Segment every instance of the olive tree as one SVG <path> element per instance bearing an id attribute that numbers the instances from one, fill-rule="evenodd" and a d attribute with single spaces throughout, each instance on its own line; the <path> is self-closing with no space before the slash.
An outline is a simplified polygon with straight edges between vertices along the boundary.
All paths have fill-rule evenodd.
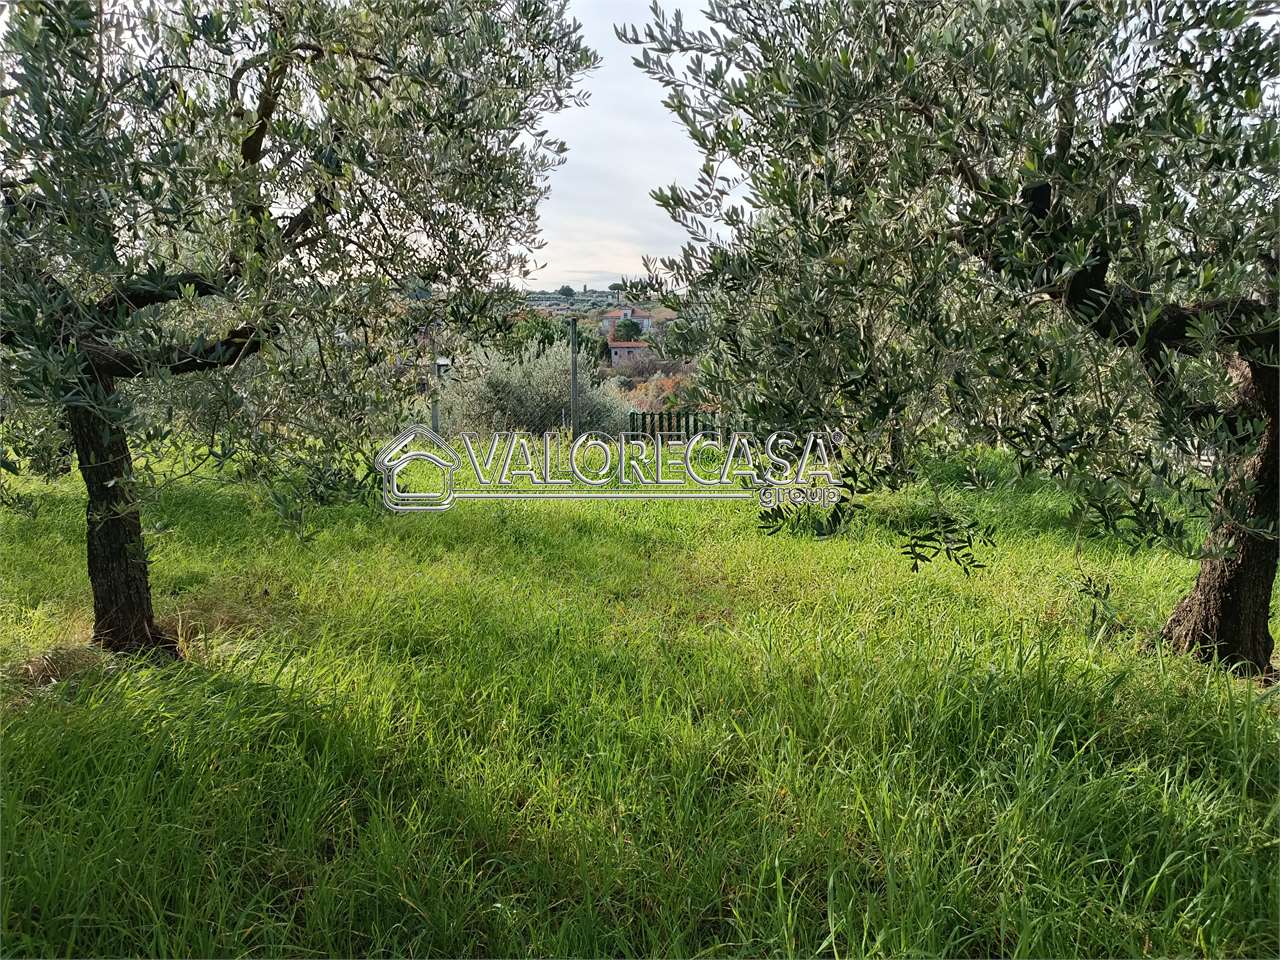
<path id="1" fill-rule="evenodd" d="M 682 256 L 651 265 L 652 277 L 689 321 L 685 334 L 709 353 L 703 382 L 753 413 L 756 420 L 849 424 L 849 459 L 876 469 L 877 424 L 899 423 L 913 410 L 933 410 L 1001 439 L 1023 463 L 1056 477 L 1074 496 L 1080 514 L 1139 540 L 1174 544 L 1201 558 L 1200 575 L 1163 630 L 1177 649 L 1267 671 L 1273 647 L 1267 621 L 1276 569 L 1278 528 L 1277 210 L 1280 139 L 1275 110 L 1280 49 L 1276 12 L 1225 0 L 1005 0 L 895 3 L 711 1 L 706 30 L 693 30 L 655 5 L 651 24 L 618 32 L 642 49 L 636 63 L 668 89 L 667 103 L 706 157 L 696 184 L 657 191 L 656 198 L 692 234 Z"/>
<path id="2" fill-rule="evenodd" d="M 154 621 L 138 501 L 144 475 L 130 444 L 172 438 L 174 403 L 192 382 L 205 402 L 224 394 L 229 408 L 257 403 L 258 441 L 274 439 L 296 453 L 322 449 L 352 414 L 399 390 L 396 380 L 424 325 L 500 321 L 503 278 L 523 275 L 537 235 L 536 207 L 565 146 L 542 131 L 542 118 L 581 99 L 575 83 L 596 62 L 561 0 L 259 0 L 230 4 L 185 0 L 166 2 L 31 1 L 7 6 L 0 43 L 0 140 L 3 199 L 0 413 L 7 428 L 42 419 L 67 426 L 88 492 L 88 567 L 94 600 L 96 640 L 117 651 L 173 646 Z M 212 415 L 212 435 L 182 439 L 224 459 L 233 454 Z M 405 300 L 406 285 L 430 295 Z"/>

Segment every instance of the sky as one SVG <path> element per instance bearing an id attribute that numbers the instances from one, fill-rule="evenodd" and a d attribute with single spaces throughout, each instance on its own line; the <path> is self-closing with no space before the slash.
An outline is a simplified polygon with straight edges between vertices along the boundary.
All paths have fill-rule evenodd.
<path id="1" fill-rule="evenodd" d="M 635 277 L 643 274 L 642 257 L 677 254 L 686 234 L 651 200 L 650 190 L 676 182 L 691 184 L 697 175 L 701 157 L 675 118 L 661 105 L 664 89 L 631 63 L 640 49 L 623 44 L 614 36 L 613 25 L 649 23 L 648 0 L 571 0 L 569 13 L 581 22 L 586 40 L 601 56 L 603 63 L 583 82 L 591 97 L 586 107 L 569 109 L 549 119 L 546 129 L 569 144 L 568 160 L 551 175 L 551 193 L 540 208 L 544 246 L 534 257 L 546 266 L 528 280 L 529 289 L 554 289 L 566 283 L 580 290 L 584 284 L 601 290 L 624 275 Z M 701 22 L 698 0 L 662 0 L 667 12 L 680 8 L 691 25 Z"/>

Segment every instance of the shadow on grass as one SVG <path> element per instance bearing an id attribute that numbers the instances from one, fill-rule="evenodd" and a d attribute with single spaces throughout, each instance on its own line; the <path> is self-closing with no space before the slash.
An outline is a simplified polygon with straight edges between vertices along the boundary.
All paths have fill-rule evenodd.
<path id="1" fill-rule="evenodd" d="M 728 651 L 689 647 L 663 657 L 571 641 L 516 656 L 452 657 L 448 670 L 426 670 L 411 661 L 343 659 L 335 647 L 289 661 L 88 672 L 5 717 L 4 918 L 6 953 L 224 955 L 269 951 L 339 955 L 664 955 L 863 952 L 892 943 L 908 953 L 1049 955 L 1160 952 L 1274 954 L 1276 881 L 1267 857 L 1267 808 L 1277 777 L 1277 735 L 1256 703 L 1225 701 L 1216 684 L 1193 688 L 1026 657 L 993 664 L 934 650 L 872 664 L 850 649 L 836 664 L 741 664 Z"/>

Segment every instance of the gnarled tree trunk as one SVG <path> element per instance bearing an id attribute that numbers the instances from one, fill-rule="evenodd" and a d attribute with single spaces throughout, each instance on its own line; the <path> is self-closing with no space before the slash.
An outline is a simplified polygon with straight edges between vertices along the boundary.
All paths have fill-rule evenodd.
<path id="1" fill-rule="evenodd" d="M 1230 371 L 1236 383 L 1239 413 L 1265 420 L 1266 426 L 1255 453 L 1243 463 L 1237 478 L 1223 493 L 1238 500 L 1237 515 L 1249 517 L 1249 527 L 1228 520 L 1210 533 L 1205 550 L 1225 555 L 1207 557 L 1202 564 L 1193 589 L 1177 606 L 1163 629 L 1164 637 L 1176 650 L 1260 673 L 1270 674 L 1274 642 L 1269 629 L 1270 602 L 1280 554 L 1280 543 L 1273 534 L 1280 509 L 1280 439 L 1277 434 L 1280 417 L 1280 377 L 1274 367 L 1236 359 Z"/>
<path id="2" fill-rule="evenodd" d="M 88 491 L 87 524 L 88 569 L 94 601 L 94 640 L 108 649 L 116 652 L 175 651 L 177 646 L 155 626 L 139 510 L 132 491 L 132 462 L 125 432 L 96 408 L 78 405 L 69 407 L 69 421 L 81 472 Z M 109 378 L 98 378 L 99 397 L 110 398 L 114 388 Z"/>

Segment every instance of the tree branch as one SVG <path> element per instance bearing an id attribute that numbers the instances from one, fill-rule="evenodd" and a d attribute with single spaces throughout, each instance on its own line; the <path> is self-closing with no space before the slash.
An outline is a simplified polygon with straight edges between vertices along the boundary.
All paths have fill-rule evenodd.
<path id="1" fill-rule="evenodd" d="M 1218 299 L 1190 305 L 1169 304 L 1164 307 L 1146 334 L 1147 341 L 1184 352 L 1194 352 L 1196 341 L 1191 330 L 1199 320 L 1208 316 L 1219 316 L 1224 326 L 1223 337 L 1238 349 L 1258 350 L 1276 346 L 1280 337 L 1280 320 L 1276 320 L 1277 304 L 1250 297 L 1231 297 Z M 1232 321 L 1264 319 L 1270 315 L 1272 322 L 1257 329 L 1241 329 Z"/>
<path id="2" fill-rule="evenodd" d="M 312 201 L 292 216 L 286 223 L 281 232 L 281 238 L 287 244 L 293 242 L 313 226 L 324 221 L 334 209 L 331 187 L 325 185 L 315 191 Z"/>
<path id="3" fill-rule="evenodd" d="M 113 314 L 121 310 L 130 313 L 149 307 L 181 299 L 184 287 L 191 286 L 196 295 L 202 297 L 225 293 L 227 285 L 235 279 L 235 273 L 231 272 L 220 278 L 211 278 L 204 274 L 191 272 L 156 276 L 147 276 L 128 283 L 118 284 L 110 293 L 97 303 L 95 311 L 101 314 Z"/>
<path id="4" fill-rule="evenodd" d="M 1166 349 L 1192 356 L 1200 351 L 1201 343 L 1194 330 L 1201 320 L 1218 317 L 1221 338 L 1236 351 L 1257 351 L 1276 346 L 1280 325 L 1276 318 L 1279 305 L 1273 292 L 1269 300 L 1246 296 L 1220 298 L 1187 305 L 1168 303 L 1152 311 L 1144 294 L 1114 287 L 1107 275 L 1113 258 L 1099 235 L 1092 237 L 1093 250 L 1089 261 L 1070 275 L 1064 283 L 1045 291 L 1046 295 L 1100 337 L 1119 346 L 1139 349 L 1144 362 L 1150 370 Z M 1051 182 L 1027 184 L 1021 191 L 1023 229 L 1033 228 L 1050 268 L 1061 250 L 1079 239 L 1070 218 L 1058 202 Z M 994 250 L 987 230 L 974 232 L 962 230 L 954 238 L 996 273 L 1010 272 Z M 1133 215 L 1131 208 L 1116 208 L 1117 215 Z"/>
<path id="5" fill-rule="evenodd" d="M 255 165 L 261 158 L 266 134 L 272 115 L 277 104 L 289 60 L 285 59 L 278 62 L 268 71 L 261 90 L 256 110 L 256 123 L 241 144 L 241 155 L 246 166 Z"/>
<path id="6" fill-rule="evenodd" d="M 121 350 L 99 341 L 82 341 L 80 346 L 97 374 L 120 378 L 132 378 L 156 371 L 164 371 L 175 375 L 233 366 L 246 357 L 255 354 L 271 341 L 278 329 L 273 325 L 262 326 L 246 324 L 233 329 L 220 339 L 211 343 L 199 343 L 175 348 L 147 357 Z"/>

